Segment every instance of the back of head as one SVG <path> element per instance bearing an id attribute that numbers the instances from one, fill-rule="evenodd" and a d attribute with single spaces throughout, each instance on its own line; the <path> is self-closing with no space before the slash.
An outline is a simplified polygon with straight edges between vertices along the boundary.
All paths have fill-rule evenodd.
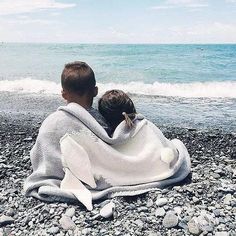
<path id="1" fill-rule="evenodd" d="M 84 62 L 78 61 L 74 61 L 76 62 L 66 64 L 63 71 L 61 75 L 61 83 L 63 90 L 68 91 L 66 92 L 77 94 L 82 96 L 83 95 L 92 91 L 96 85 L 95 76 L 93 71 L 89 65 Z"/>
<path id="2" fill-rule="evenodd" d="M 120 90 L 110 90 L 105 93 L 100 99 L 98 103 L 98 107 L 99 111 L 114 130 L 120 123 L 122 121 L 126 119 L 125 115 L 132 119 L 135 117 L 136 110 L 132 101 L 127 94 Z"/>

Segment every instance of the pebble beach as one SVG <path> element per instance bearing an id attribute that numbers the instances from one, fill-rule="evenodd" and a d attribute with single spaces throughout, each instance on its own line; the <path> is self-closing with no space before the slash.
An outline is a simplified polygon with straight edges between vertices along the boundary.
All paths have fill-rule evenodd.
<path id="1" fill-rule="evenodd" d="M 56 235 L 60 236 L 71 235 L 131 236 L 136 235 L 144 236 L 181 235 L 236 236 L 236 132 L 213 129 L 209 130 L 200 130 L 192 128 L 168 127 L 164 126 L 160 128 L 169 139 L 178 138 L 183 141 L 187 148 L 191 157 L 192 167 L 192 172 L 185 181 L 176 186 L 171 186 L 166 189 L 160 189 L 135 197 L 117 197 L 113 199 L 95 202 L 93 211 L 89 212 L 80 203 L 46 203 L 33 198 L 25 198 L 23 191 L 24 179 L 32 172 L 29 154 L 37 136 L 38 130 L 45 117 L 63 103 L 60 99 L 49 96 L 44 97 L 24 95 L 14 95 L 10 93 L 0 93 L 0 118 L 1 122 L 0 135 L 0 235 L 40 235 Z M 105 206 L 107 213 L 103 214 Z"/>

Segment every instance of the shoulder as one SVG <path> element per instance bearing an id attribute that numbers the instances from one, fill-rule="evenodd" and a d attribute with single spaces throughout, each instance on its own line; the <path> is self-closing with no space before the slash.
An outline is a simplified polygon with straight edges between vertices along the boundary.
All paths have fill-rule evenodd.
<path id="1" fill-rule="evenodd" d="M 59 120 L 61 120 L 64 115 L 62 111 L 56 111 L 47 116 L 43 122 L 42 121 L 42 126 L 47 126 L 49 123 L 50 125 L 54 124 Z"/>
<path id="2" fill-rule="evenodd" d="M 41 133 L 42 131 L 53 132 L 56 128 L 57 130 L 59 126 L 63 128 L 65 123 L 69 124 L 68 123 L 70 119 L 67 114 L 63 111 L 58 110 L 52 113 L 48 116 L 46 118 L 42 123 L 41 127 L 40 128 Z"/>

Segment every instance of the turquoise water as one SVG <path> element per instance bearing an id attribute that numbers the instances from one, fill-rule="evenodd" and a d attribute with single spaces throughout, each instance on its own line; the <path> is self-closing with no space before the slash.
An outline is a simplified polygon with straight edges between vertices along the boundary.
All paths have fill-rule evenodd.
<path id="1" fill-rule="evenodd" d="M 161 125 L 171 125 L 206 128 L 207 127 L 236 130 L 235 118 L 236 114 L 236 45 L 119 45 L 43 44 L 25 44 L 3 43 L 0 46 L 0 91 L 21 92 L 25 93 L 56 94 L 60 94 L 60 75 L 65 63 L 77 60 L 86 61 L 94 70 L 100 91 L 99 96 L 108 89 L 115 88 L 122 89 L 131 94 L 139 111 L 144 114 L 150 119 Z"/>
<path id="2" fill-rule="evenodd" d="M 227 81 L 236 81 L 236 45 L 87 45 L 65 44 L 0 44 L 0 64 L 1 80 L 8 79 L 12 80 L 27 77 L 31 77 L 32 79 L 47 80 L 58 82 L 61 71 L 65 63 L 77 60 L 86 61 L 95 70 L 98 82 L 104 83 L 111 82 L 122 82 L 141 81 L 146 83 L 161 82 L 179 83 L 188 82 Z"/>

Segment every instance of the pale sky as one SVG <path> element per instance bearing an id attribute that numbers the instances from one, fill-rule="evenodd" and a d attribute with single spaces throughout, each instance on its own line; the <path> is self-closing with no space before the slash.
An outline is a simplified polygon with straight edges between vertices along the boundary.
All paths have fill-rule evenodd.
<path id="1" fill-rule="evenodd" d="M 71 0 L 67 1 L 63 0 L 0 0 L 0 41 L 9 42 L 47 42 L 70 43 L 236 43 L 236 0 Z"/>

